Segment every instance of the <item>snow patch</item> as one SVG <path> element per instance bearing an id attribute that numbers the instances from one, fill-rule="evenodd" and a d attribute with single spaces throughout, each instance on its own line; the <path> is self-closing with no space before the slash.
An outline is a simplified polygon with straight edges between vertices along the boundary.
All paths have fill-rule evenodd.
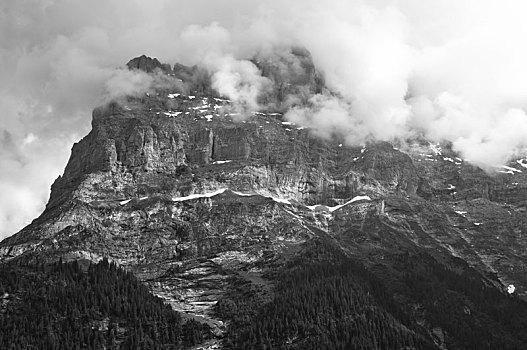
<path id="1" fill-rule="evenodd" d="M 440 146 L 438 145 L 440 144 L 430 144 L 430 147 L 432 151 L 435 155 L 441 155 L 442 150 Z"/>
<path id="2" fill-rule="evenodd" d="M 122 206 L 125 205 L 131 201 L 131 199 L 127 199 L 129 200 L 125 200 L 118 203 Z"/>
<path id="3" fill-rule="evenodd" d="M 203 117 L 206 118 L 208 122 L 211 122 L 212 121 L 213 115 L 207 115 Z"/>
<path id="4" fill-rule="evenodd" d="M 243 193 L 235 191 L 231 191 L 237 195 L 242 196 L 248 197 L 258 195 L 255 193 Z"/>
<path id="5" fill-rule="evenodd" d="M 515 168 L 504 165 L 502 165 L 502 167 L 509 171 L 515 172 L 522 173 L 522 171 Z"/>
<path id="6" fill-rule="evenodd" d="M 209 198 L 222 193 L 226 191 L 227 190 L 226 188 L 218 190 L 217 191 L 203 194 L 193 194 L 188 196 L 180 197 L 176 197 L 172 198 L 173 203 L 174 202 L 180 202 L 194 199 L 203 198 Z"/>
<path id="7" fill-rule="evenodd" d="M 214 165 L 219 164 L 223 164 L 232 162 L 232 160 L 223 160 L 219 161 L 215 161 L 211 163 Z"/>
<path id="8" fill-rule="evenodd" d="M 320 207 L 327 207 L 330 212 L 336 211 L 337 210 L 354 202 L 362 200 L 366 200 L 371 201 L 371 198 L 368 196 L 356 196 L 347 202 L 343 204 L 331 207 L 329 207 L 324 205 L 316 204 L 318 205 L 305 206 L 311 210 L 315 210 L 315 208 Z"/>
<path id="9" fill-rule="evenodd" d="M 275 197 L 269 197 L 271 198 L 276 202 L 284 204 L 289 204 L 290 206 L 291 202 L 289 200 Z"/>
<path id="10" fill-rule="evenodd" d="M 173 93 L 175 94 L 170 94 L 169 93 L 168 98 L 173 99 L 181 95 L 178 93 Z"/>
<path id="11" fill-rule="evenodd" d="M 516 287 L 514 285 L 510 284 L 509 286 L 508 284 L 507 290 L 508 294 L 513 294 L 515 291 Z"/>
<path id="12" fill-rule="evenodd" d="M 182 112 L 166 112 L 162 113 L 170 117 L 175 117 L 179 115 L 180 114 L 182 114 Z"/>

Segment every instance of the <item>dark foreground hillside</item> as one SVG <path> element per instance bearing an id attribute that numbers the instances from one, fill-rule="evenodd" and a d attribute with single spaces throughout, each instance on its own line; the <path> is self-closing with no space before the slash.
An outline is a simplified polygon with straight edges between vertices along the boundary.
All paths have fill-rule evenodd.
<path id="1" fill-rule="evenodd" d="M 452 268 L 447 268 L 427 253 L 404 254 L 394 257 L 393 270 L 379 269 L 367 269 L 358 261 L 342 256 L 336 256 L 320 242 L 316 252 L 311 251 L 308 263 L 298 260 L 285 271 L 274 276 L 277 284 L 273 298 L 269 302 L 261 303 L 261 294 L 240 287 L 217 305 L 218 316 L 232 320 L 232 325 L 225 341 L 226 348 L 233 349 L 444 349 L 524 349 L 527 342 L 527 303 L 520 299 L 503 293 L 478 273 L 459 259 Z"/>
<path id="2" fill-rule="evenodd" d="M 231 288 L 215 306 L 216 316 L 227 321 L 228 331 L 223 335 L 222 344 L 225 349 L 479 349 L 523 349 L 527 341 L 527 303 L 516 297 L 504 294 L 485 278 L 460 260 L 448 268 L 426 253 L 403 254 L 392 257 L 392 269 L 365 266 L 360 262 L 340 254 L 327 243 L 319 241 L 280 272 L 275 272 L 265 276 L 269 288 L 258 288 L 242 279 L 231 281 Z M 95 264 L 84 261 L 37 266 L 6 264 L 0 268 L 0 349 L 185 349 L 213 338 L 210 327 L 192 320 L 184 321 L 179 313 L 174 311 L 131 274 L 106 260 Z"/>
<path id="3" fill-rule="evenodd" d="M 103 260 L 96 264 L 90 264 L 83 268 L 76 262 L 39 266 L 0 266 L 0 295 L 2 295 L 0 317 L 0 349 L 65 349 L 182 349 L 202 341 L 210 335 L 208 327 L 193 321 L 183 323 L 180 315 L 155 296 L 131 274 Z"/>

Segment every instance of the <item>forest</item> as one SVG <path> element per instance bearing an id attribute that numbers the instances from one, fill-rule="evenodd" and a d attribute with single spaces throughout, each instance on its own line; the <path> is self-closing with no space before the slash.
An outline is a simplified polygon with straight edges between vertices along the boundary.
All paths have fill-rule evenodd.
<path id="1" fill-rule="evenodd" d="M 192 320 L 183 323 L 182 316 L 159 298 L 152 295 L 147 288 L 130 273 L 103 258 L 98 264 L 89 263 L 84 266 L 76 261 L 65 263 L 61 261 L 50 265 L 29 265 L 23 266 L 11 264 L 0 266 L 0 349 L 12 350 L 33 349 L 59 350 L 84 349 L 142 349 L 146 350 L 183 349 L 203 341 L 211 336 L 210 327 Z"/>
<path id="2" fill-rule="evenodd" d="M 460 259 L 440 262 L 426 251 L 394 253 L 381 263 L 367 266 L 362 262 L 318 245 L 306 255 L 264 275 L 270 286 L 265 290 L 236 274 L 232 275 L 229 289 L 216 305 L 213 312 L 229 326 L 222 340 L 225 349 L 289 350 L 384 349 L 439 349 L 440 345 L 452 350 L 524 349 L 527 342 L 527 303 L 499 289 L 494 280 L 477 272 Z M 186 349 L 214 337 L 209 326 L 184 318 L 147 289 L 133 274 L 104 259 L 97 263 L 72 261 L 35 265 L 5 264 L 0 267 L 0 349 L 65 349 Z"/>
<path id="3" fill-rule="evenodd" d="M 276 284 L 270 301 L 262 303 L 261 293 L 242 284 L 226 298 L 219 302 L 216 309 L 217 314 L 233 322 L 223 344 L 228 349 L 401 349 L 439 349 L 439 345 L 444 345 L 449 349 L 493 350 L 498 349 L 524 349 L 527 342 L 527 303 L 515 296 L 507 294 L 461 260 L 440 263 L 426 251 L 415 253 L 393 254 L 388 264 L 379 264 L 366 268 L 361 262 L 345 257 L 321 260 L 314 259 L 309 263 L 299 261 L 275 277 Z M 442 337 L 433 333 L 432 329 L 441 329 Z"/>

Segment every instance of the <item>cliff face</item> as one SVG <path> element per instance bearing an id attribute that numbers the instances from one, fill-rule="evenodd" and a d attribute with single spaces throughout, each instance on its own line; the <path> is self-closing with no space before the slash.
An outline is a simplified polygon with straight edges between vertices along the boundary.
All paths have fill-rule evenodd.
<path id="1" fill-rule="evenodd" d="M 23 230 L 0 243 L 0 254 L 4 260 L 17 259 L 32 261 L 57 258 L 97 260 L 105 256 L 132 270 L 177 309 L 188 311 L 193 317 L 204 316 L 221 331 L 224 325 L 212 312 L 213 305 L 224 295 L 234 275 L 266 289 L 261 277 L 305 253 L 319 240 L 329 240 L 344 253 L 360 260 L 367 266 L 390 266 L 396 254 L 425 251 L 449 266 L 456 266 L 455 258 L 461 258 L 504 291 L 507 284 L 515 284 L 517 294 L 524 295 L 527 286 L 526 225 L 525 211 L 527 182 L 521 162 L 514 165 L 519 170 L 493 177 L 464 162 L 445 145 L 441 148 L 424 141 L 399 149 L 386 142 L 374 143 L 359 147 L 348 147 L 339 140 L 323 140 L 313 136 L 309 130 L 284 120 L 280 112 L 268 111 L 242 115 L 229 100 L 210 94 L 187 95 L 181 92 L 159 89 L 155 93 L 114 102 L 94 110 L 91 132 L 74 146 L 64 173 L 52 186 L 50 200 L 43 214 Z M 302 70 L 281 80 L 277 60 L 258 60 L 259 67 L 275 84 L 274 93 L 266 97 L 278 107 L 288 94 L 298 95 L 302 85 L 317 93 L 324 86 L 307 53 L 300 51 L 293 54 L 302 58 Z M 177 65 L 173 69 L 151 59 L 141 57 L 130 61 L 129 67 L 151 71 L 157 69 L 191 80 L 196 69 Z M 297 89 L 289 87 L 283 80 L 295 82 Z"/>

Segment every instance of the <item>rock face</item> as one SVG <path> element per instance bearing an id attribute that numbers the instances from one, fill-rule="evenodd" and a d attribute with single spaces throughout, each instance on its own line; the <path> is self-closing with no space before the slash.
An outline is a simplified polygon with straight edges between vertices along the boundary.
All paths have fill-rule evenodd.
<path id="1" fill-rule="evenodd" d="M 172 70 L 169 64 L 163 64 L 156 59 L 158 58 L 152 58 L 145 56 L 147 55 L 143 55 L 130 60 L 127 64 L 128 69 L 138 69 L 144 71 L 148 73 L 153 73 L 156 69 L 160 69 L 162 71 L 169 74 Z"/>
<path id="2" fill-rule="evenodd" d="M 489 278 L 499 289 L 513 283 L 517 293 L 524 296 L 527 285 L 526 226 L 527 180 L 522 161 L 512 164 L 518 171 L 491 176 L 463 161 L 449 147 L 420 142 L 401 150 L 385 142 L 350 148 L 337 140 L 327 141 L 314 137 L 309 130 L 284 120 L 281 113 L 269 110 L 241 115 L 229 100 L 205 93 L 187 94 L 183 92 L 159 89 L 155 93 L 111 103 L 93 110 L 92 131 L 73 147 L 71 156 L 63 175 L 52 184 L 50 200 L 43 214 L 21 231 L 0 244 L 0 258 L 33 261 L 58 258 L 97 260 L 105 256 L 132 270 L 178 310 L 185 310 L 191 317 L 206 318 L 220 333 L 226 326 L 214 315 L 213 308 L 235 276 L 258 285 L 267 272 L 274 271 L 301 254 L 319 239 L 331 240 L 343 253 L 360 259 L 367 266 L 391 265 L 390 257 L 399 253 L 424 251 L 453 266 L 455 258 L 460 258 Z M 274 92 L 265 98 L 279 111 L 287 96 L 299 96 L 300 91 L 320 92 L 324 82 L 314 68 L 308 53 L 299 49 L 277 59 L 260 59 L 255 62 L 275 85 Z M 177 65 L 172 69 L 156 60 L 142 56 L 128 62 L 129 67 L 150 72 L 158 68 L 166 74 L 193 80 L 198 69 Z M 292 73 L 281 74 L 287 67 L 292 58 L 300 62 Z"/>

